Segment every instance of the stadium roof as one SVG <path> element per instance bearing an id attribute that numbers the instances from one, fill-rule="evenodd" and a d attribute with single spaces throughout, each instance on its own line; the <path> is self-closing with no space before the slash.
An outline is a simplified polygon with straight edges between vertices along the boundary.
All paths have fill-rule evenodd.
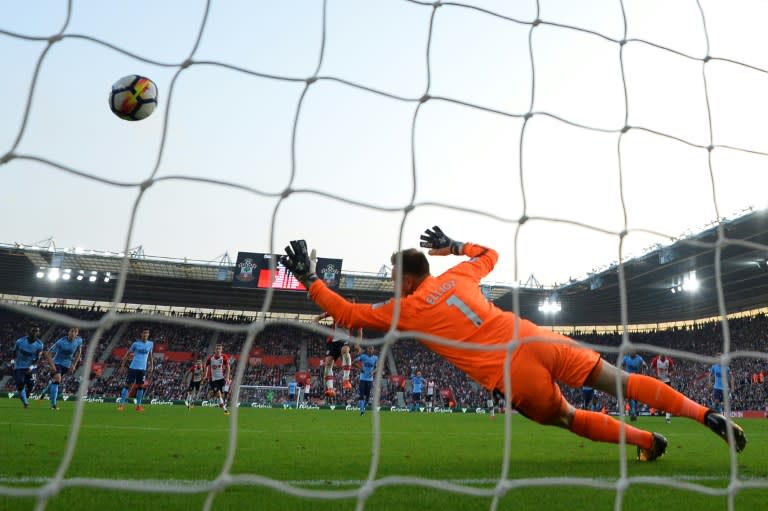
<path id="1" fill-rule="evenodd" d="M 721 276 L 725 310 L 730 314 L 768 306 L 768 213 L 759 210 L 732 220 L 725 220 L 709 229 L 625 262 L 623 268 L 627 300 L 627 323 L 632 324 L 651 324 L 702 319 L 719 315 L 717 273 Z M 91 301 L 111 301 L 115 291 L 115 282 L 126 256 L 128 260 L 128 274 L 122 303 L 206 308 L 224 310 L 261 310 L 267 291 L 231 287 L 234 265 L 228 260 L 209 262 L 147 257 L 138 250 L 127 255 L 76 249 L 62 250 L 51 247 L 27 247 L 15 245 L 0 245 L 0 294 Z M 618 264 L 599 272 L 556 288 L 484 285 L 486 293 L 502 309 L 513 310 L 517 294 L 521 316 L 540 324 L 564 326 L 621 325 L 622 321 Z M 361 302 L 379 302 L 393 295 L 392 281 L 384 274 L 342 273 L 339 291 L 345 296 L 355 295 Z M 302 292 L 275 291 L 270 312 L 294 314 L 314 314 L 320 311 Z M 38 272 L 48 273 L 55 266 L 61 275 L 69 269 L 70 280 L 35 278 Z M 547 299 L 560 302 L 562 310 L 555 314 L 539 311 L 540 304 Z M 694 292 L 688 290 L 693 271 L 699 288 Z"/>

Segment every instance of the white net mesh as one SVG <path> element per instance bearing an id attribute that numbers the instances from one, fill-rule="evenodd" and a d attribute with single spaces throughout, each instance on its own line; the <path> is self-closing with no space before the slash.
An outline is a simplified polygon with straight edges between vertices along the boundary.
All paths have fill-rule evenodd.
<path id="1" fill-rule="evenodd" d="M 94 234 L 90 246 L 120 243 L 125 253 L 153 229 L 167 233 L 169 253 L 179 253 L 178 247 L 225 246 L 233 242 L 221 224 L 242 223 L 242 245 L 277 252 L 289 238 L 306 237 L 325 255 L 364 244 L 362 252 L 388 255 L 394 247 L 409 246 L 437 214 L 443 226 L 485 223 L 491 227 L 450 230 L 457 238 L 477 240 L 509 254 L 498 271 L 516 282 L 532 268 L 552 267 L 551 281 L 566 281 L 572 274 L 557 269 L 569 245 L 591 246 L 580 263 L 582 268 L 626 255 L 659 240 L 671 240 L 687 228 L 765 200 L 763 183 L 766 55 L 760 53 L 766 5 L 752 1 L 723 9 L 714 2 L 548 2 L 511 6 L 504 2 L 380 2 L 375 5 L 332 1 L 306 4 L 231 2 L 165 3 L 128 30 L 110 5 L 64 2 L 44 18 L 16 6 L 0 22 L 5 81 L 0 163 L 6 192 L 24 199 L 44 181 L 43 202 L 87 196 L 80 206 L 60 209 L 59 223 L 76 222 Z M 722 489 L 662 478 L 628 476 L 626 450 L 621 448 L 617 481 L 563 477 L 509 479 L 512 421 L 507 414 L 503 461 L 496 486 L 489 488 L 416 477 L 377 477 L 381 440 L 381 422 L 375 413 L 369 477 L 351 490 L 314 490 L 272 479 L 268 474 L 234 475 L 231 470 L 237 446 L 238 410 L 234 408 L 225 461 L 217 479 L 197 485 L 65 477 L 75 451 L 85 403 L 80 398 L 57 473 L 41 488 L 0 486 L 2 496 L 36 496 L 38 509 L 45 509 L 52 495 L 71 486 L 148 492 L 208 492 L 207 510 L 218 492 L 230 485 L 262 485 L 292 495 L 325 499 L 356 498 L 360 510 L 378 487 L 404 484 L 493 498 L 492 510 L 509 490 L 529 486 L 573 485 L 616 490 L 615 509 L 632 483 L 669 486 L 710 495 L 728 495 L 729 510 L 742 487 L 735 452 L 731 455 L 729 487 Z M 106 83 L 137 68 L 160 85 L 160 106 L 153 120 L 132 127 L 107 122 Z M 192 325 L 223 334 L 248 334 L 240 355 L 248 355 L 263 320 L 242 326 L 170 316 L 154 320 L 173 325 Z M 98 320 L 78 324 L 95 331 L 83 363 L 90 368 L 101 335 L 114 325 L 146 319 L 142 314 L 117 314 L 114 309 Z M 58 314 L 5 304 L 8 309 L 53 322 L 67 322 Z M 114 293 L 114 305 L 122 301 L 130 259 L 125 256 Z M 623 266 L 618 266 L 622 315 L 616 323 L 628 324 Z M 630 344 L 626 334 L 619 350 L 594 347 L 608 354 L 655 347 Z M 405 334 L 392 328 L 383 341 L 382 356 Z M 723 353 L 759 357 L 759 353 L 732 353 L 725 321 Z M 710 358 L 671 349 L 671 356 L 711 362 Z M 353 251 L 344 264 L 361 266 L 364 256 Z M 95 130 L 68 129 L 72 116 Z M 719 252 L 731 242 L 722 230 L 715 244 Z M 96 96 L 103 109 L 79 108 Z M 239 38 L 223 50 L 215 40 Z M 78 394 L 82 398 L 88 385 L 87 369 Z M 238 365 L 235 380 L 242 381 L 246 364 Z M 108 64 L 95 70 L 90 62 L 105 59 Z M 373 398 L 378 405 L 381 371 Z M 704 219 L 693 206 L 705 203 Z M 376 217 L 376 230 L 364 227 Z M 262 311 L 270 311 L 271 292 Z M 110 210 L 103 219 L 93 211 Z"/>

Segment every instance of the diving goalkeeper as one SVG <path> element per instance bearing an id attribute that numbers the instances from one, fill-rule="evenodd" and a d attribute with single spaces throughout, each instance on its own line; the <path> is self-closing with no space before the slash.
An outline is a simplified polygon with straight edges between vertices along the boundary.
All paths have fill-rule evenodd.
<path id="1" fill-rule="evenodd" d="M 747 442 L 743 429 L 722 415 L 699 404 L 656 379 L 640 374 L 629 374 L 602 359 L 599 353 L 584 347 L 575 341 L 498 308 L 484 297 L 479 287 L 480 279 L 490 273 L 499 258 L 497 252 L 484 246 L 453 241 L 437 226 L 422 234 L 420 246 L 429 249 L 429 256 L 457 255 L 469 257 L 437 277 L 431 275 L 427 256 L 417 249 L 407 249 L 392 255 L 392 279 L 401 279 L 402 296 L 399 301 L 398 330 L 422 332 L 440 338 L 486 346 L 499 346 L 498 350 L 468 350 L 454 344 L 449 345 L 420 340 L 426 347 L 443 357 L 490 391 L 502 393 L 509 389 L 510 404 L 523 415 L 541 424 L 558 426 L 595 441 L 618 443 L 622 422 L 602 413 L 577 409 L 563 398 L 557 381 L 576 388 L 586 385 L 615 396 L 619 382 L 626 399 L 637 399 L 650 406 L 701 422 L 741 453 Z M 394 299 L 378 304 L 351 303 L 330 289 L 314 274 L 304 239 L 290 242 L 280 262 L 307 288 L 311 299 L 340 323 L 352 327 L 388 330 L 393 321 L 397 304 Z M 624 424 L 626 442 L 637 447 L 637 459 L 651 462 L 666 453 L 667 441 L 665 436 Z M 506 390 L 504 382 L 505 345 L 513 340 L 520 341 L 511 354 L 509 364 L 511 388 Z"/>

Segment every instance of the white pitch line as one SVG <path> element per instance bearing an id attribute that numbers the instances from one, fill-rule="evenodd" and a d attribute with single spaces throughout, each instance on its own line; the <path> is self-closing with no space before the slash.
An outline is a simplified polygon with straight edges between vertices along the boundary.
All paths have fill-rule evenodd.
<path id="1" fill-rule="evenodd" d="M 382 436 L 397 435 L 427 435 L 440 434 L 444 436 L 469 437 L 478 437 L 487 438 L 495 433 L 499 438 L 503 437 L 503 430 L 486 432 L 468 433 L 459 432 L 423 431 L 416 432 L 405 430 L 401 431 L 393 430 L 382 431 Z M 127 430 L 150 431 L 195 432 L 229 431 L 230 427 L 206 428 L 188 428 L 148 426 L 122 425 L 108 425 L 109 429 L 122 429 Z M 0 421 L 0 426 L 9 426 L 13 425 L 35 427 L 66 428 L 71 428 L 71 424 L 39 423 L 34 423 L 14 421 Z M 324 433 L 322 431 L 310 430 L 289 430 L 281 433 L 295 435 L 310 434 L 315 435 Z M 239 427 L 235 428 L 240 432 L 261 434 L 268 433 L 276 433 L 271 429 L 264 430 Z M 345 431 L 345 435 L 371 436 L 371 430 L 367 429 L 363 431 Z M 105 429 L 103 424 L 81 424 L 80 429 Z M 336 435 L 335 431 L 328 431 L 327 434 Z"/>
<path id="2" fill-rule="evenodd" d="M 322 479 L 320 480 L 288 480 L 279 482 L 298 487 L 335 487 L 362 486 L 368 482 L 367 480 L 336 480 Z M 207 486 L 213 481 L 208 480 L 185 480 L 169 479 L 165 480 L 143 479 L 141 480 L 124 480 L 129 482 L 144 484 L 155 487 L 164 485 L 171 486 Z M 670 478 L 675 481 L 701 482 L 722 481 L 729 481 L 730 477 L 725 474 L 719 476 L 691 475 L 680 474 Z M 42 477 L 10 477 L 0 476 L 0 484 L 47 484 L 52 478 Z M 490 478 L 465 478 L 463 479 L 452 479 L 440 480 L 446 483 L 460 485 L 496 485 L 500 479 Z M 617 482 L 616 478 L 599 477 L 591 479 L 599 481 Z M 740 477 L 739 481 L 760 480 L 765 480 L 761 477 Z M 77 478 L 82 480 L 87 478 Z M 548 478 L 540 478 L 545 480 Z"/>

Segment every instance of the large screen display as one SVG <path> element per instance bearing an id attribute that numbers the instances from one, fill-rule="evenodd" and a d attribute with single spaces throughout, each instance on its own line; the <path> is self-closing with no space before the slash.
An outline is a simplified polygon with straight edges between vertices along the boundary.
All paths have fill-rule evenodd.
<path id="1" fill-rule="evenodd" d="M 305 287 L 283 266 L 279 262 L 278 256 L 263 253 L 239 252 L 236 262 L 232 285 L 236 287 L 257 288 L 263 289 L 270 288 L 287 290 L 304 291 Z M 317 276 L 324 280 L 329 287 L 338 289 L 341 273 L 342 259 L 319 257 L 317 264 Z M 270 271 L 270 262 L 274 259 L 275 269 Z"/>

